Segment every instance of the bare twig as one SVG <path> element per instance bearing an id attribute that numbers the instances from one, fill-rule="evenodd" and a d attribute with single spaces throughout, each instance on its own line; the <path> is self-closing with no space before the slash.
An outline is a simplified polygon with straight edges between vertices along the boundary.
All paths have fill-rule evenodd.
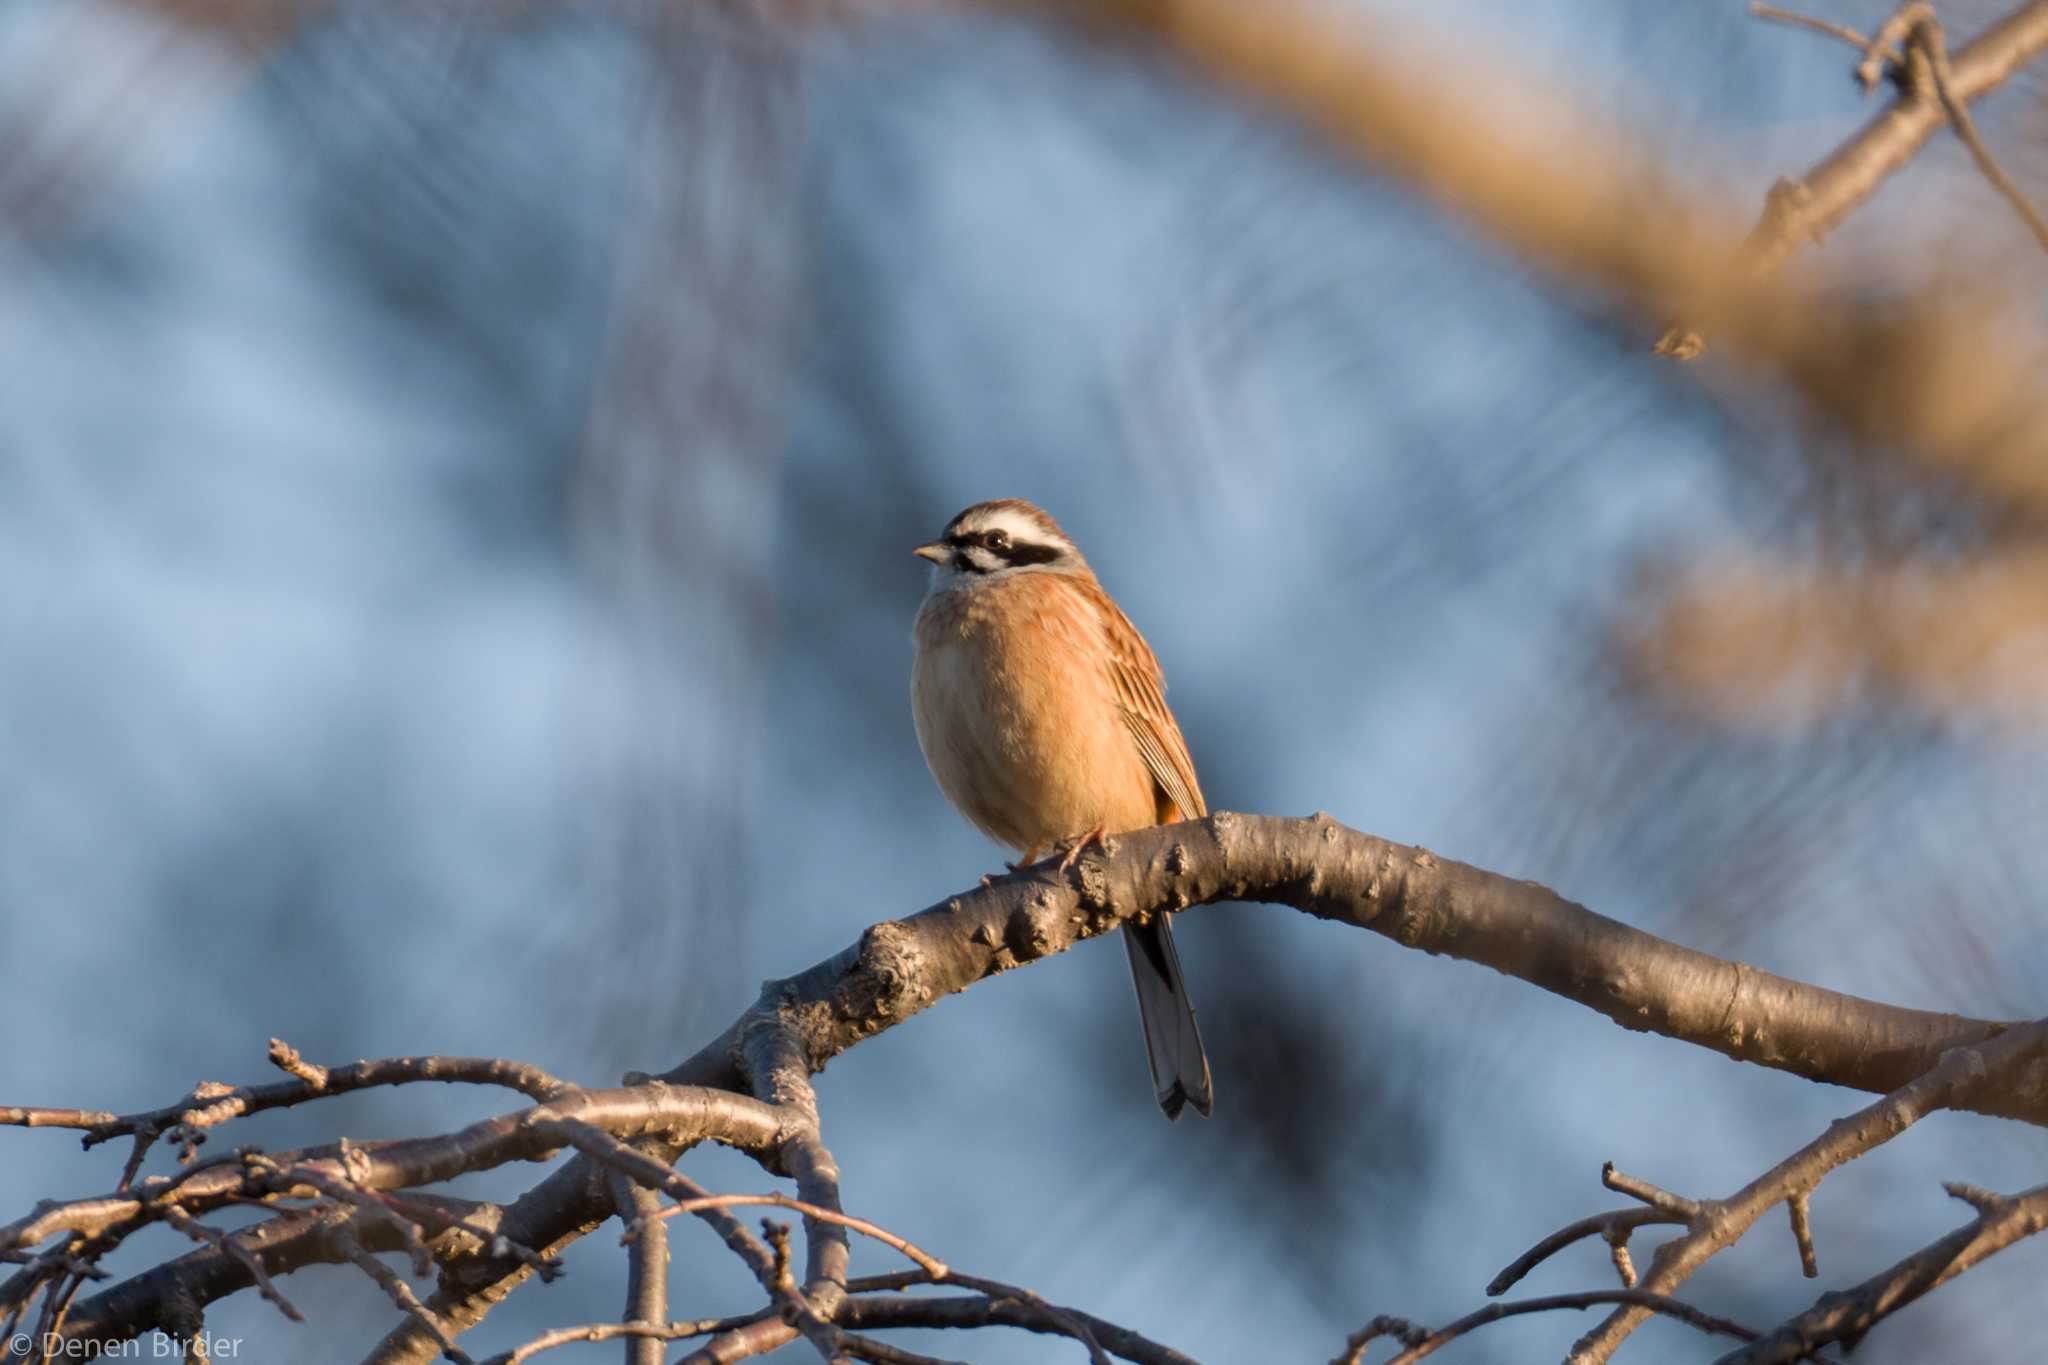
<path id="1" fill-rule="evenodd" d="M 2006 1079 L 2048 1049 L 2048 1020 L 2021 1026 L 1977 1047 L 1956 1049 L 1923 1076 L 1855 1114 L 1831 1124 L 1823 1134 L 1727 1199 L 1697 1202 L 1687 1233 L 1658 1247 L 1641 1287 L 1654 1294 L 1672 1294 L 1714 1255 L 1737 1242 L 1764 1212 L 1779 1203 L 1809 1195 L 1828 1172 L 1892 1139 L 1925 1115 L 1953 1105 Z M 1606 1361 L 1623 1339 L 1648 1316 L 1647 1308 L 1627 1303 L 1574 1345 L 1573 1361 L 1593 1365 Z M 1687 1203 L 1636 1180 L 1619 1183 L 1610 1169 L 1602 1175 L 1611 1188 L 1619 1188 L 1668 1211 Z M 1803 1239 L 1800 1248 L 1803 1266 L 1811 1249 Z M 1801 1222 L 1795 1217 L 1795 1239 Z"/>
<path id="2" fill-rule="evenodd" d="M 1799 27 L 1844 41 L 1861 52 L 1871 49 L 1872 41 L 1853 28 L 1831 21 L 1757 2 L 1750 5 L 1750 15 L 1762 20 L 1777 22 Z M 1896 59 L 1896 52 L 1887 54 Z"/>
<path id="3" fill-rule="evenodd" d="M 424 1305 L 409 1285 L 365 1247 L 345 1228 L 339 1235 L 349 1260 L 379 1285 L 398 1307 L 411 1318 L 418 1321 L 440 1341 L 444 1357 L 458 1365 L 474 1365 L 474 1361 L 456 1345 L 453 1333 L 443 1321 Z"/>
<path id="4" fill-rule="evenodd" d="M 862 1281 L 851 1286 L 836 1319 L 844 1327 L 865 1329 L 1014 1327 L 1043 1334 L 1063 1336 L 1087 1345 L 1091 1338 L 1098 1348 L 1142 1365 L 1195 1365 L 1193 1358 L 1124 1327 L 1069 1307 L 1050 1304 L 1035 1294 L 979 1279 L 973 1283 L 999 1291 L 968 1296 L 931 1297 L 883 1295 L 869 1292 Z M 914 1277 L 909 1283 L 925 1282 Z"/>
<path id="5" fill-rule="evenodd" d="M 622 1317 L 625 1322 L 657 1327 L 668 1322 L 668 1281 L 670 1261 L 667 1226 L 653 1217 L 661 1205 L 656 1192 L 615 1171 L 611 1183 L 611 1193 L 620 1218 L 626 1229 L 622 1239 L 628 1246 L 628 1289 Z M 662 1365 L 665 1356 L 662 1339 L 642 1334 L 629 1339 L 625 1365 Z"/>
<path id="6" fill-rule="evenodd" d="M 1600 1236 L 1610 1244 L 1625 1288 L 1634 1286 L 1634 1270 L 1626 1259 L 1629 1234 L 1636 1228 L 1653 1223 L 1686 1223 L 1685 1216 L 1652 1207 L 1636 1207 L 1590 1216 L 1573 1223 L 1543 1239 L 1498 1273 L 1484 1290 L 1490 1297 L 1504 1293 L 1537 1266 L 1566 1247 L 1592 1236 Z"/>
<path id="7" fill-rule="evenodd" d="M 1978 1218 L 1853 1288 L 1824 1294 L 1814 1307 L 1743 1349 L 1723 1357 L 1716 1365 L 1774 1365 L 1798 1360 L 1835 1341 L 1850 1349 L 1879 1321 L 1992 1255 L 2048 1227 L 2048 1185 L 2010 1197 L 1996 1196 L 1969 1186 L 1948 1185 L 1949 1193 L 1978 1209 Z"/>
<path id="8" fill-rule="evenodd" d="M 1889 21 L 1884 32 L 1903 21 L 1909 48 L 1919 50 L 1926 58 L 1936 93 L 1959 139 L 1963 141 L 1984 178 L 2010 203 L 2044 249 L 2048 249 L 2048 225 L 2027 197 L 1998 164 L 1978 132 L 1966 100 L 1957 94 L 1955 74 L 1948 51 L 1944 32 L 1928 0 L 1911 0 Z"/>
<path id="9" fill-rule="evenodd" d="M 843 1333 L 842 1339 L 848 1354 L 859 1360 L 873 1362 L 877 1365 L 968 1365 L 965 1361 L 952 1361 L 915 1352 L 885 1342 L 851 1333 Z"/>
<path id="10" fill-rule="evenodd" d="M 851 1365 L 844 1348 L 843 1335 L 830 1319 L 826 1317 L 798 1284 L 791 1268 L 790 1225 L 763 1218 L 761 1226 L 765 1237 L 773 1252 L 774 1274 L 771 1283 L 771 1292 L 783 1321 L 795 1327 L 810 1342 L 828 1365 Z"/>
<path id="11" fill-rule="evenodd" d="M 371 1144 L 345 1144 L 331 1154 L 314 1151 L 224 1162 L 187 1174 L 174 1181 L 148 1180 L 131 1196 L 114 1195 L 45 1205 L 10 1224 L 0 1225 L 0 1249 L 29 1247 L 67 1230 L 90 1235 L 147 1221 L 176 1206 L 190 1213 L 266 1192 L 288 1193 L 295 1185 L 329 1193 L 338 1183 L 368 1190 L 420 1186 L 515 1160 L 540 1158 L 573 1144 L 574 1126 L 637 1136 L 651 1131 L 685 1132 L 757 1151 L 769 1149 L 782 1136 L 777 1112 L 760 1102 L 733 1093 L 664 1085 L 612 1091 L 569 1091 L 552 1103 L 487 1119 L 444 1136 Z"/>
<path id="12" fill-rule="evenodd" d="M 603 1342 L 625 1338 L 650 1340 L 660 1343 L 683 1340 L 732 1329 L 752 1319 L 718 1318 L 660 1324 L 632 1323 L 596 1323 L 554 1329 L 510 1351 L 486 1358 L 480 1365 L 519 1365 L 537 1355 L 563 1346 Z"/>
<path id="13" fill-rule="evenodd" d="M 771 1192 L 760 1194 L 723 1194 L 684 1198 L 646 1216 L 646 1221 L 659 1221 L 681 1214 L 736 1207 L 767 1206 L 783 1208 L 860 1233 L 899 1251 L 926 1272 L 935 1283 L 945 1282 L 951 1273 L 946 1265 L 907 1240 L 865 1219 Z"/>
<path id="14" fill-rule="evenodd" d="M 1402 1341 L 1404 1348 L 1388 1365 L 1408 1365 L 1425 1358 L 1457 1338 L 1490 1323 L 1530 1313 L 1584 1309 L 1612 1304 L 1626 1304 L 1643 1312 L 1668 1316 L 1707 1333 L 1733 1336 L 1744 1341 L 1756 1340 L 1757 1333 L 1742 1325 L 1705 1312 L 1676 1299 L 1636 1288 L 1564 1294 L 1490 1304 L 1434 1332 L 1418 1328 L 1404 1319 L 1384 1317 L 1374 1319 L 1367 1328 L 1347 1340 L 1347 1351 L 1331 1365 L 1362 1365 L 1365 1348 L 1377 1336 L 1392 1336 Z"/>
<path id="15" fill-rule="evenodd" d="M 84 1280 L 85 1276 L 69 1271 L 59 1271 L 45 1297 L 44 1306 L 35 1339 L 39 1356 L 45 1362 L 55 1353 L 55 1347 L 74 1298 Z"/>
<path id="16" fill-rule="evenodd" d="M 1791 1195 L 1786 1201 L 1792 1233 L 1801 1259 L 1802 1272 L 1806 1278 L 1816 1278 L 1818 1274 L 1817 1256 L 1812 1237 L 1809 1216 L 1809 1193 L 1804 1191 Z"/>
<path id="17" fill-rule="evenodd" d="M 1700 1216 L 1701 1206 L 1697 1201 L 1673 1194 L 1645 1181 L 1619 1171 L 1612 1162 L 1606 1162 L 1602 1170 L 1602 1182 L 1607 1188 L 1630 1196 L 1678 1221 L 1687 1222 L 1695 1220 Z"/>
<path id="18" fill-rule="evenodd" d="M 273 1037 L 270 1041 L 268 1055 L 273 1064 L 303 1082 L 313 1091 L 325 1090 L 329 1082 L 329 1072 L 327 1068 L 306 1061 L 296 1049 L 282 1039 Z"/>
<path id="19" fill-rule="evenodd" d="M 190 1134 L 234 1118 L 368 1088 L 432 1081 L 508 1087 L 542 1101 L 570 1087 L 532 1065 L 503 1059 L 430 1056 L 379 1059 L 331 1069 L 313 1067 L 280 1040 L 272 1040 L 271 1061 L 287 1053 L 297 1067 L 294 1081 L 236 1088 L 213 1082 L 202 1083 L 181 1100 L 163 1108 L 126 1115 L 90 1110 L 29 1107 L 0 1107 L 0 1124 L 34 1127 L 54 1126 L 82 1130 L 87 1148 L 122 1135 L 138 1138 L 138 1154 L 131 1159 L 137 1167 L 147 1142 L 174 1130 Z M 317 1086 L 307 1076 L 322 1078 Z"/>
<path id="20" fill-rule="evenodd" d="M 227 1233 L 198 1222 L 181 1207 L 174 1204 L 163 1207 L 164 1221 L 194 1240 L 210 1245 L 242 1262 L 247 1268 L 262 1298 L 271 1303 L 289 1320 L 296 1323 L 304 1323 L 304 1316 L 275 1286 L 259 1256 Z"/>

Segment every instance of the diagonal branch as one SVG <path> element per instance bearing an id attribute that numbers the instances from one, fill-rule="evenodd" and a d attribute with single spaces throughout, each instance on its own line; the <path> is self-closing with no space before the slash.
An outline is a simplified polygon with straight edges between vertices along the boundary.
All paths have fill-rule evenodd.
<path id="1" fill-rule="evenodd" d="M 2043 247 L 2048 250 L 2048 224 L 1997 162 L 1978 132 L 1966 101 L 1956 90 L 1957 79 L 1947 48 L 1945 34 L 1928 0 L 1911 0 L 1871 42 L 1874 50 L 1880 47 L 1895 25 L 1902 27 L 1910 50 L 1923 54 L 1936 96 L 1960 140 L 1964 143 L 1984 178 L 2005 198 Z"/>
<path id="2" fill-rule="evenodd" d="M 1891 1140 L 1926 1115 L 1968 1100 L 2048 1054 L 2048 1020 L 2015 1028 L 1979 1046 L 1956 1049 L 1923 1076 L 1855 1114 L 1832 1123 L 1823 1134 L 1724 1201 L 1682 1201 L 1642 1182 L 1618 1175 L 1610 1165 L 1602 1175 L 1606 1184 L 1664 1211 L 1687 1216 L 1690 1226 L 1685 1234 L 1658 1247 L 1641 1287 L 1655 1294 L 1673 1294 L 1714 1255 L 1734 1245 L 1763 1214 L 1780 1203 L 1804 1200 L 1829 1172 Z M 1572 1360 L 1591 1365 L 1607 1360 L 1623 1339 L 1649 1315 L 1644 1307 L 1625 1304 L 1574 1345 Z M 1812 1249 L 1797 1213 L 1793 1225 L 1803 1268 L 1811 1263 Z"/>
<path id="3" fill-rule="evenodd" d="M 1630 1234 L 1639 1227 L 1655 1223 L 1686 1223 L 1686 1215 L 1652 1206 L 1641 1206 L 1594 1215 L 1577 1221 L 1548 1236 L 1525 1252 L 1490 1281 L 1485 1291 L 1490 1297 L 1504 1293 L 1539 1265 L 1565 1248 L 1591 1237 L 1598 1236 L 1609 1242 L 1624 1288 L 1636 1288 L 1636 1277 L 1626 1251 Z"/>
<path id="4" fill-rule="evenodd" d="M 1751 1345 L 1723 1357 L 1716 1365 L 1780 1365 L 1802 1359 L 1822 1346 L 1838 1341 L 1849 1350 L 1880 1320 L 2019 1240 L 2048 1229 L 2048 1184 L 2011 1197 L 1995 1195 L 1967 1186 L 1950 1184 L 1948 1192 L 1979 1209 L 1978 1218 L 1851 1289 L 1826 1293 L 1815 1306 Z"/>
<path id="5" fill-rule="evenodd" d="M 1954 114 L 2005 83 L 2019 68 L 2048 48 L 2048 2 L 2036 0 L 2019 6 L 1954 53 L 1952 61 L 1944 61 L 1948 105 L 1936 90 L 1903 87 L 1890 104 L 1851 138 L 1791 184 L 1793 192 L 1773 195 L 1744 249 L 1747 265 L 1759 275 L 1768 274 L 1800 245 L 1821 240 L 1912 159 Z"/>
<path id="6" fill-rule="evenodd" d="M 1495 1322 L 1526 1314 L 1571 1310 L 1581 1311 L 1609 1304 L 1627 1304 L 1640 1311 L 1668 1316 L 1706 1333 L 1731 1336 L 1750 1342 L 1758 1336 L 1753 1330 L 1664 1295 L 1631 1288 L 1562 1294 L 1491 1304 L 1432 1332 L 1398 1317 L 1380 1316 L 1346 1340 L 1346 1353 L 1330 1365 L 1363 1365 L 1366 1346 L 1383 1335 L 1400 1341 L 1404 1348 L 1387 1365 L 1412 1365 L 1464 1335 Z"/>

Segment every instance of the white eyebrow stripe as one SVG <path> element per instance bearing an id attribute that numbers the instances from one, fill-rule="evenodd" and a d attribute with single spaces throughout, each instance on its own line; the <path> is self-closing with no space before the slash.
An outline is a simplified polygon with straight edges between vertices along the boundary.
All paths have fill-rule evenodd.
<path id="1" fill-rule="evenodd" d="M 1016 509 L 1005 508 L 977 515 L 960 527 L 961 533 L 978 533 L 1001 529 L 1014 543 L 1056 546 L 1070 551 L 1077 548 L 1063 536 L 1048 532 L 1034 519 Z"/>

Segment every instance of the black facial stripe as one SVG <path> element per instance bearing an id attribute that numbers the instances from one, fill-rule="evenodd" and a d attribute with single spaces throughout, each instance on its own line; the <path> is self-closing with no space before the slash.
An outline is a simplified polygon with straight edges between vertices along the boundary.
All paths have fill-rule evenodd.
<path id="1" fill-rule="evenodd" d="M 1020 544 L 1009 547 L 1004 556 L 1011 566 L 1022 566 L 1049 563 L 1062 557 L 1063 552 L 1059 547 L 1039 544 Z"/>
<path id="2" fill-rule="evenodd" d="M 942 537 L 942 542 L 956 550 L 953 562 L 965 571 L 986 574 L 994 570 L 975 563 L 965 551 L 971 548 L 979 549 L 1001 561 L 1000 567 L 1021 567 L 1049 563 L 1064 557 L 1066 551 L 1062 547 L 1044 544 L 1011 543 L 1006 533 L 999 531 L 981 532 L 951 532 Z"/>

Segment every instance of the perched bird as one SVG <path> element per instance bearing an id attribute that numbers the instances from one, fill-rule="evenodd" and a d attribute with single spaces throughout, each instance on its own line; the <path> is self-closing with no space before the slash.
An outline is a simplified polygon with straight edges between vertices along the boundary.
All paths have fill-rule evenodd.
<path id="1" fill-rule="evenodd" d="M 1164 699 L 1165 681 L 1153 653 L 1052 517 L 1027 501 L 1005 499 L 976 504 L 955 516 L 938 538 L 913 550 L 934 565 L 930 587 L 915 621 L 912 695 L 917 737 L 931 772 L 951 803 L 991 838 L 1020 850 L 1020 868 L 1049 848 L 1064 848 L 1063 870 L 1086 845 L 1111 834 L 1203 816 L 1206 810 L 1188 748 Z M 1157 1099 L 1170 1120 L 1189 1104 L 1206 1117 L 1213 1105 L 1210 1072 L 1165 915 L 1123 925 Z"/>

